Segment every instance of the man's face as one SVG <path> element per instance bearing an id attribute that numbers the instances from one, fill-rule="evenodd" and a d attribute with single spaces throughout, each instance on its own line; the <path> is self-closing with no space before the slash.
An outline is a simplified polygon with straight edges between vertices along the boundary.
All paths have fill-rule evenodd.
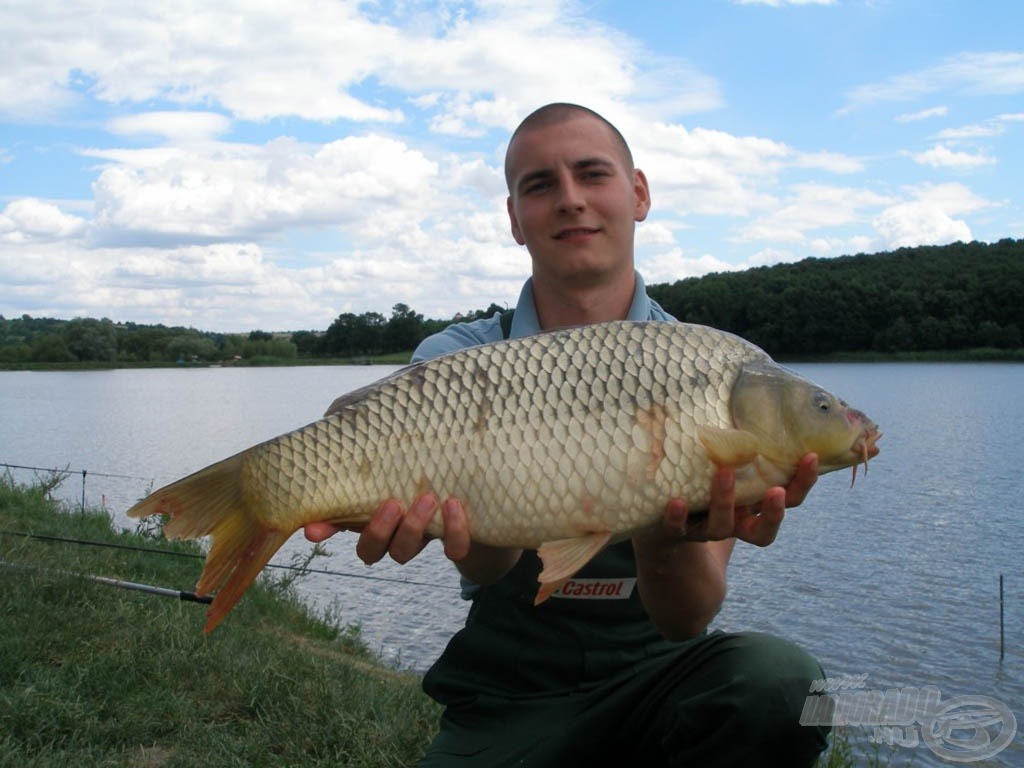
<path id="1" fill-rule="evenodd" d="M 625 152 L 608 127 L 596 118 L 582 115 L 560 123 L 528 131 L 517 136 L 509 150 L 509 189 L 508 208 L 513 236 L 519 244 L 527 246 L 533 260 L 534 278 L 557 282 L 572 281 L 581 286 L 627 272 L 632 275 L 634 224 L 645 219 L 650 206 L 650 194 L 644 174 L 629 167 Z"/>

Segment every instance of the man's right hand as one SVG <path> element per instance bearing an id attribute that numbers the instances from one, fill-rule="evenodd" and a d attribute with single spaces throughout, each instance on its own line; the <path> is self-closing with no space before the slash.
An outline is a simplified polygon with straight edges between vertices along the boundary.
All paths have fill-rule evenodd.
<path id="1" fill-rule="evenodd" d="M 438 499 L 432 492 L 417 497 L 407 511 L 403 510 L 401 503 L 392 497 L 384 501 L 366 524 L 358 528 L 350 528 L 361 532 L 356 547 L 357 556 L 368 565 L 379 561 L 389 554 L 396 561 L 403 564 L 413 560 L 432 538 L 426 530 L 438 507 Z M 447 499 L 442 507 L 444 530 L 443 539 L 446 556 L 457 563 L 469 554 L 471 544 L 468 523 L 463 507 L 457 499 Z M 303 527 L 307 540 L 320 542 L 340 531 L 351 529 L 326 522 L 313 522 Z"/>

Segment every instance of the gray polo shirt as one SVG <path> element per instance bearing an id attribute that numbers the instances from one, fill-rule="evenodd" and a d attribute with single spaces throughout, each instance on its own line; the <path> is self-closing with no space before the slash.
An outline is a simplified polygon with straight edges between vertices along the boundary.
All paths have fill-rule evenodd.
<path id="1" fill-rule="evenodd" d="M 468 347 L 499 341 L 503 339 L 499 312 L 490 317 L 468 322 L 453 324 L 442 331 L 427 338 L 417 347 L 412 356 L 412 362 L 417 362 Z M 524 284 L 516 305 L 509 338 L 529 336 L 541 331 L 532 291 L 532 277 Z M 635 288 L 632 303 L 626 321 L 671 321 L 676 320 L 656 302 L 647 295 L 644 281 L 639 273 L 635 273 Z"/>

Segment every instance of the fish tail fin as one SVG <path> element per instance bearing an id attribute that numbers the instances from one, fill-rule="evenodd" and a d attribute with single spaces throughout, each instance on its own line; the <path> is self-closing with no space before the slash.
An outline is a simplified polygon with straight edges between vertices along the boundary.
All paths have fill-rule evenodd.
<path id="1" fill-rule="evenodd" d="M 195 539 L 210 535 L 211 543 L 204 568 L 196 587 L 197 595 L 206 595 L 217 589 L 217 594 L 207 615 L 206 632 L 210 632 L 231 609 L 273 555 L 295 530 L 280 530 L 259 517 L 247 504 L 242 492 L 240 477 L 244 454 L 237 454 L 156 491 L 128 510 L 128 517 L 139 518 L 160 513 L 169 517 L 162 530 L 168 539 Z"/>

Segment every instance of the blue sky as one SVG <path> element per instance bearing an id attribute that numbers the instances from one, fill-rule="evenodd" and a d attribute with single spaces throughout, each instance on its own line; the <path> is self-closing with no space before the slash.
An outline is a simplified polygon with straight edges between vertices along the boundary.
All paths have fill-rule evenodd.
<path id="1" fill-rule="evenodd" d="M 220 0 L 208 3 L 50 2 L 7 0 L 0 9 L 0 314 L 179 324 L 220 331 L 323 329 L 341 312 L 389 311 L 399 301 L 434 319 L 516 298 L 530 259 L 509 235 L 501 163 L 508 134 L 526 113 L 549 101 L 574 101 L 596 108 L 619 126 L 652 184 L 653 211 L 637 231 L 637 266 L 650 283 L 800 259 L 957 241 L 1024 237 L 1024 5 L 1016 0 L 701 0 L 693 2 L 489 0 L 478 2 L 365 2 Z"/>

